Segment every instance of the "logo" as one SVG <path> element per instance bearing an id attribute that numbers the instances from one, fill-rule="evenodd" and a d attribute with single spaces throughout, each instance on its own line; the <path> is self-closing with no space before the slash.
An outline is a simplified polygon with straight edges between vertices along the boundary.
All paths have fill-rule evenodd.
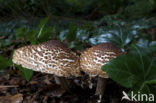
<path id="1" fill-rule="evenodd" d="M 142 94 L 139 92 L 138 93 L 135 93 L 132 90 L 130 94 L 130 97 L 128 95 L 125 91 L 122 92 L 123 93 L 123 96 L 121 100 L 121 102 L 122 100 L 126 99 L 126 100 L 129 100 L 129 101 L 154 101 L 154 94 Z M 131 97 L 131 98 L 130 98 Z"/>

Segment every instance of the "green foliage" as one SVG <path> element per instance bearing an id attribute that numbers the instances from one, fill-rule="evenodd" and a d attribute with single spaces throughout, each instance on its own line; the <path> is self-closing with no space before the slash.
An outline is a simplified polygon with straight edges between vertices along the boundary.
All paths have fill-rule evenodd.
<path id="1" fill-rule="evenodd" d="M 26 41 L 30 41 L 32 45 L 33 44 L 35 43 L 35 37 L 38 31 L 34 29 L 28 30 L 25 25 L 24 27 L 22 27 L 18 29 L 17 30 L 16 36 L 16 40 L 20 40 L 19 39 Z"/>
<path id="2" fill-rule="evenodd" d="M 63 37 L 65 38 L 61 39 L 62 37 L 62 35 L 60 39 L 63 40 L 67 40 L 69 44 L 69 48 L 73 48 L 77 50 L 83 50 L 84 48 L 83 44 L 84 45 L 85 44 L 89 44 L 89 39 L 91 35 L 94 35 L 95 31 L 94 31 L 95 29 L 92 25 L 91 23 L 86 23 L 79 27 L 75 25 L 71 24 L 70 25 L 66 33 L 64 33 Z"/>
<path id="3" fill-rule="evenodd" d="M 152 80 L 156 79 L 155 75 L 156 73 L 155 69 L 156 67 L 155 63 L 156 63 L 155 59 L 154 58 L 152 59 L 147 56 L 143 56 L 128 54 L 130 55 L 125 55 L 118 57 L 115 59 L 114 59 L 102 67 L 103 70 L 106 71 L 110 78 L 111 78 L 123 86 L 129 88 L 135 88 L 135 85 L 142 84 L 150 80 Z M 139 88 L 136 90 L 140 90 Z M 140 86 L 141 88 L 141 85 Z"/>
<path id="4" fill-rule="evenodd" d="M 52 34 L 52 30 L 54 29 L 54 26 L 51 26 L 46 28 L 45 26 L 47 23 L 49 19 L 49 17 L 46 18 L 40 21 L 40 25 L 39 23 L 38 27 L 40 30 L 38 34 L 37 35 L 37 41 L 39 42 L 43 42 L 49 40 Z"/>
<path id="5" fill-rule="evenodd" d="M 1 11 L 0 11 L 2 15 L 18 16 L 21 15 L 23 16 L 36 15 L 34 14 L 38 15 L 38 13 L 37 13 L 39 9 L 38 5 L 39 6 L 38 2 L 34 2 L 34 0 L 2 0 L 0 4 L 1 8 Z"/>
<path id="6" fill-rule="evenodd" d="M 67 41 L 70 42 L 74 41 L 76 38 L 77 28 L 78 27 L 72 24 L 70 24 L 68 31 L 65 36 L 66 36 Z"/>
<path id="7" fill-rule="evenodd" d="M 15 65 L 18 69 L 22 71 L 22 74 L 21 74 L 23 78 L 25 78 L 28 82 L 30 80 L 33 75 L 33 71 L 29 69 L 24 68 L 19 65 Z"/>
<path id="8" fill-rule="evenodd" d="M 155 2 L 155 0 L 149 0 L 152 5 L 154 6 Z"/>
<path id="9" fill-rule="evenodd" d="M 75 13 L 86 14 L 87 14 L 93 18 L 99 17 L 97 16 L 99 15 L 95 15 L 95 13 L 103 15 L 108 13 L 109 14 L 110 14 L 117 11 L 120 7 L 122 3 L 122 1 L 120 0 L 103 0 L 99 1 L 95 0 L 84 0 L 86 1 L 82 0 L 66 0 L 67 2 L 68 3 L 69 3 L 72 8 L 71 12 Z M 92 17 L 93 16 L 95 17 Z"/>
<path id="10" fill-rule="evenodd" d="M 18 29 L 17 28 L 16 37 L 17 40 L 22 39 L 22 40 L 25 39 L 23 40 L 28 41 L 32 44 L 36 44 L 37 43 L 46 41 L 50 39 L 52 34 L 51 34 L 54 28 L 54 26 L 46 27 L 45 26 L 47 23 L 49 19 L 50 18 L 46 18 L 41 20 L 39 26 L 38 24 L 39 32 L 38 29 L 33 28 L 31 29 L 26 28 L 26 26 L 22 27 Z"/>
<path id="11" fill-rule="evenodd" d="M 17 30 L 16 37 L 17 41 L 19 39 L 24 35 L 26 34 L 22 34 L 26 32 L 26 26 L 24 26 L 18 29 Z"/>
<path id="12" fill-rule="evenodd" d="M 11 65 L 13 63 L 9 60 L 8 60 L 2 56 L 0 56 L 0 70 L 3 69 L 4 69 Z"/>
<path id="13" fill-rule="evenodd" d="M 40 1 L 36 0 L 0 0 L 0 4 L 1 8 L 0 10 L 0 14 L 5 17 L 6 16 L 13 16 L 11 17 L 22 16 L 26 17 L 33 16 L 51 16 L 49 15 L 63 16 L 78 17 L 79 14 L 79 18 L 96 19 L 100 18 L 106 15 L 114 14 L 118 14 L 121 18 L 136 18 L 144 16 L 148 16 L 152 11 L 156 9 L 155 6 L 156 3 L 155 0 L 110 0 L 99 0 L 101 1 L 93 0 L 48 0 L 44 0 Z"/>
<path id="14" fill-rule="evenodd" d="M 135 44 L 133 44 L 128 48 L 131 50 L 130 53 L 138 55 L 136 54 L 139 53 L 135 51 L 137 50 L 138 51 L 143 55 L 147 55 L 152 56 L 156 51 L 156 41 L 149 41 L 145 39 L 142 39 L 138 40 L 139 41 Z"/>
<path id="15" fill-rule="evenodd" d="M 38 35 L 40 34 L 40 36 L 38 36 L 37 41 L 39 41 L 39 42 L 44 42 L 44 41 L 50 40 L 52 36 L 52 32 L 54 28 L 54 26 L 51 26 L 46 28 L 42 28 L 42 29 L 40 29 L 40 31 Z M 41 33 L 41 34 L 40 34 Z"/>
<path id="16" fill-rule="evenodd" d="M 12 61 L 12 54 L 13 54 L 12 52 L 9 59 L 4 58 L 6 57 L 0 56 L 0 70 L 3 69 L 5 69 L 13 64 Z"/>
<path id="17" fill-rule="evenodd" d="M 134 52 L 136 53 L 132 53 L 120 56 L 110 61 L 106 64 L 102 66 L 102 70 L 103 70 L 107 73 L 109 77 L 121 85 L 127 88 L 129 88 L 133 91 L 137 92 L 139 91 L 142 93 L 147 93 L 145 94 L 153 93 L 156 88 L 151 84 L 155 84 L 156 78 L 155 73 L 156 75 L 156 60 L 152 55 L 148 55 L 142 54 L 142 52 L 141 50 L 146 50 L 147 48 L 142 49 L 140 50 L 137 46 L 135 46 L 136 51 Z M 155 48 L 155 53 L 156 51 L 156 45 Z"/>
<path id="18" fill-rule="evenodd" d="M 129 6 L 125 7 L 124 13 L 126 14 L 123 14 L 127 17 L 131 16 L 131 18 L 136 18 L 149 15 L 152 10 L 153 10 L 155 5 L 154 0 L 129 0 L 127 1 L 128 5 Z"/>
<path id="19" fill-rule="evenodd" d="M 132 31 L 132 29 L 128 29 L 126 26 L 126 28 L 122 27 L 118 27 L 117 29 L 116 27 L 116 31 L 110 31 L 106 32 L 111 34 L 110 35 L 105 37 L 107 40 L 107 41 L 112 43 L 116 45 L 120 48 L 126 49 L 125 48 L 135 39 L 135 35 L 133 35 L 131 31 Z"/>
<path id="20" fill-rule="evenodd" d="M 49 17 L 46 18 L 41 20 L 39 26 L 38 24 L 38 28 L 43 29 L 48 21 L 49 19 Z M 40 36 L 40 33 L 37 35 Z"/>

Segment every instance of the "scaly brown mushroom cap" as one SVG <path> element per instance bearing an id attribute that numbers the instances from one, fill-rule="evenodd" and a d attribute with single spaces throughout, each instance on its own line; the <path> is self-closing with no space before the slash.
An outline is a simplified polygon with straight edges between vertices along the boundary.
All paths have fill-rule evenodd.
<path id="1" fill-rule="evenodd" d="M 107 74 L 101 70 L 101 66 L 104 65 L 104 64 L 117 56 L 121 55 L 122 54 L 121 50 L 113 45 L 114 44 L 108 43 L 102 43 L 104 44 L 100 44 L 92 47 L 84 51 L 81 55 L 80 59 L 80 63 L 81 69 L 85 72 L 89 74 L 89 76 L 93 77 L 95 76 L 99 76 L 104 78 L 108 78 Z"/>
<path id="2" fill-rule="evenodd" d="M 79 56 L 75 53 L 69 49 L 62 43 L 58 41 L 52 40 L 41 44 L 29 46 L 22 47 L 14 51 L 13 59 L 13 63 L 20 65 L 25 68 L 31 69 L 35 71 L 38 71 L 51 74 L 54 74 L 58 76 L 68 77 L 73 76 L 80 76 Z"/>

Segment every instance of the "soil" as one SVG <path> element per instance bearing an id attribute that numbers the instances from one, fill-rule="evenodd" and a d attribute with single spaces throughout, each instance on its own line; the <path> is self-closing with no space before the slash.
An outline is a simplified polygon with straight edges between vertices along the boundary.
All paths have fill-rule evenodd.
<path id="1" fill-rule="evenodd" d="M 87 75 L 86 75 L 82 78 L 72 78 L 68 79 L 68 80 L 70 84 L 70 88 L 71 92 L 70 93 L 62 89 L 61 86 L 56 84 L 53 75 L 36 72 L 34 74 L 30 81 L 28 82 L 23 78 L 22 78 L 20 74 L 21 74 L 19 70 L 10 68 L 10 69 L 1 72 L 0 75 L 0 103 L 97 103 L 97 102 L 99 98 L 95 94 L 97 79 L 97 77 L 92 79 L 93 87 L 91 90 L 89 87 L 89 82 L 88 84 L 89 79 Z M 107 82 L 106 89 L 102 99 L 102 103 L 134 103 L 127 100 L 122 100 L 121 102 L 122 95 L 123 97 L 122 91 L 127 91 L 128 90 L 120 86 L 110 79 L 108 79 Z"/>

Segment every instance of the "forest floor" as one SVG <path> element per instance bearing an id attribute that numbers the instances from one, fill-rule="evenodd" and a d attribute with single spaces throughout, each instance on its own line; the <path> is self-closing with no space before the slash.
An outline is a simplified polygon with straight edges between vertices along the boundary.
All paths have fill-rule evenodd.
<path id="1" fill-rule="evenodd" d="M 0 103 L 97 103 L 98 98 L 99 97 L 94 94 L 96 89 L 97 78 L 92 79 L 93 87 L 91 90 L 89 87 L 89 82 L 88 84 L 89 79 L 87 75 L 82 78 L 78 78 L 68 79 L 68 80 L 70 84 L 71 93 L 68 92 L 64 90 L 58 85 L 55 83 L 54 76 L 52 75 L 35 72 L 34 75 L 28 83 L 24 78 L 21 77 L 20 72 L 21 71 L 14 69 L 12 69 L 7 71 L 1 72 L 0 81 Z M 106 89 L 101 103 L 133 103 L 135 102 L 130 102 L 126 100 L 121 101 L 122 95 L 123 97 L 122 91 L 127 91 L 126 89 L 120 86 L 111 80 L 109 78 L 107 81 Z"/>

